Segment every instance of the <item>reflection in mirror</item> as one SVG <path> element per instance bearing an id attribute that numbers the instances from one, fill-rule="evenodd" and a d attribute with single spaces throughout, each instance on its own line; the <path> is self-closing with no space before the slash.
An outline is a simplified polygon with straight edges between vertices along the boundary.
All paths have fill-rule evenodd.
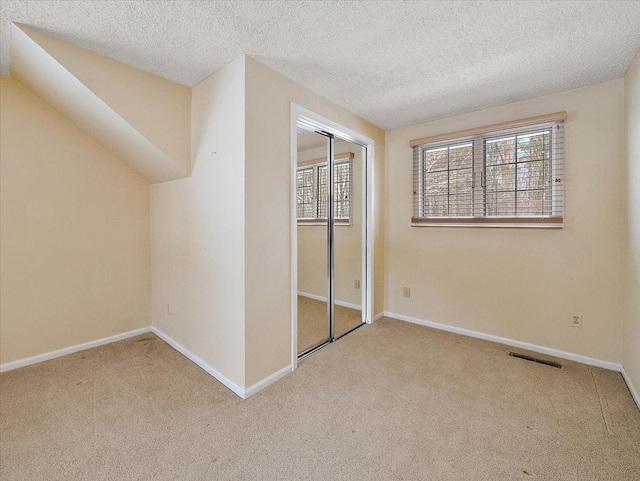
<path id="1" fill-rule="evenodd" d="M 297 245 L 298 279 L 298 355 L 329 341 L 330 335 L 327 300 L 328 294 L 327 230 L 326 220 L 321 219 L 322 212 L 326 211 L 326 183 L 324 192 L 325 200 L 324 205 L 320 198 L 321 178 L 326 172 L 328 143 L 329 139 L 325 136 L 297 128 L 298 164 L 296 175 Z"/>
<path id="2" fill-rule="evenodd" d="M 350 142 L 336 139 L 334 146 L 334 191 L 335 219 L 334 242 L 334 336 L 338 338 L 363 323 L 362 306 L 364 283 L 362 255 L 363 223 L 363 197 L 362 193 L 363 179 L 363 147 Z"/>

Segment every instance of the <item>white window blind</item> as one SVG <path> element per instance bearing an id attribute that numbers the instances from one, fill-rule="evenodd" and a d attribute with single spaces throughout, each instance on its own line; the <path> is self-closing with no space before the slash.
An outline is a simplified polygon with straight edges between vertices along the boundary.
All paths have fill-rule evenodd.
<path id="1" fill-rule="evenodd" d="M 334 217 L 337 219 L 349 219 L 351 216 L 351 161 L 334 162 Z M 318 166 L 319 189 L 318 202 L 318 217 L 325 219 L 327 216 L 327 164 Z"/>
<path id="2" fill-rule="evenodd" d="M 314 183 L 314 167 L 309 167 L 305 168 L 297 169 L 297 181 L 296 185 L 297 191 L 297 218 L 314 218 L 316 215 L 315 190 Z"/>
<path id="3" fill-rule="evenodd" d="M 564 203 L 564 121 L 567 113 L 561 112 L 554 114 L 413 140 L 413 176 L 414 180 L 412 225 L 486 225 L 524 227 L 562 227 Z"/>
<path id="4" fill-rule="evenodd" d="M 298 163 L 296 188 L 297 200 L 297 215 L 299 223 L 326 223 L 327 213 L 327 164 L 325 159 L 316 159 Z M 351 222 L 352 210 L 351 200 L 352 192 L 352 165 L 353 153 L 336 155 L 334 162 L 334 216 L 336 223 L 347 224 Z"/>

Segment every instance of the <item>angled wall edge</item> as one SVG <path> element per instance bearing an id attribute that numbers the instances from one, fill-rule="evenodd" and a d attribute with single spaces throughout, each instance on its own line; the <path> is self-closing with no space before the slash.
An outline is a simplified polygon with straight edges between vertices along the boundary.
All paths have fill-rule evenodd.
<path id="1" fill-rule="evenodd" d="M 177 160 L 169 156 L 69 71 L 64 66 L 18 26 L 11 24 L 11 75 L 110 152 L 150 183 L 158 183 L 190 176 L 191 164 L 183 159 Z"/>

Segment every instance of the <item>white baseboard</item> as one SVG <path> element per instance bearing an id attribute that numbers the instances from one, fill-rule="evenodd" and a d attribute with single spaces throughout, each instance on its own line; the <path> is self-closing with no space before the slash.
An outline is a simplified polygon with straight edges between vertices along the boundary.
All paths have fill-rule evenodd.
<path id="1" fill-rule="evenodd" d="M 6 363 L 0 365 L 0 372 L 4 372 L 53 359 L 92 348 L 115 342 L 146 333 L 151 332 L 152 328 L 149 326 L 146 327 L 107 337 L 100 339 L 72 346 L 30 357 Z"/>
<path id="2" fill-rule="evenodd" d="M 293 371 L 291 365 L 285 367 L 267 377 L 251 386 L 245 389 L 244 399 L 260 391 Z"/>
<path id="3" fill-rule="evenodd" d="M 380 312 L 380 313 L 374 316 L 373 321 L 374 322 L 378 321 L 380 319 L 386 315 L 386 313 L 384 312 Z"/>
<path id="4" fill-rule="evenodd" d="M 619 364 L 559 350 L 502 337 L 448 325 L 425 320 L 400 314 L 385 311 L 384 315 L 388 317 L 437 329 L 467 336 L 499 343 L 506 345 L 553 356 L 614 371 L 621 372 L 622 366 Z"/>
<path id="5" fill-rule="evenodd" d="M 154 326 L 150 330 L 172 347 L 220 382 L 226 387 L 243 399 L 245 399 L 263 389 L 292 371 L 291 365 L 285 367 L 246 389 L 241 387 L 213 368 L 199 357 L 189 351 L 176 341 L 159 329 Z"/>
<path id="6" fill-rule="evenodd" d="M 229 389 L 242 398 L 244 398 L 244 389 L 239 386 L 222 374 L 209 365 L 199 357 L 189 351 L 172 338 L 154 326 L 152 326 L 151 331 L 177 351 L 179 352 L 198 366 L 216 379 Z"/>
<path id="7" fill-rule="evenodd" d="M 167 335 L 155 327 L 150 326 L 72 346 L 27 358 L 6 363 L 0 365 L 0 373 L 42 362 L 85 350 L 119 341 L 142 334 L 152 332 L 219 381 L 236 394 L 244 399 L 260 391 L 292 371 L 291 365 L 285 367 L 246 389 L 240 387 L 200 359 Z"/>
<path id="8" fill-rule="evenodd" d="M 335 300 L 335 305 L 349 308 L 360 311 L 362 310 L 362 307 L 356 304 L 350 303 L 343 301 Z M 305 297 L 323 302 L 327 302 L 327 297 L 324 297 L 309 293 L 302 292 L 298 292 L 299 296 Z"/>
<path id="9" fill-rule="evenodd" d="M 639 410 L 640 410 L 640 396 L 623 366 L 621 368 L 621 373 L 626 384 Z"/>

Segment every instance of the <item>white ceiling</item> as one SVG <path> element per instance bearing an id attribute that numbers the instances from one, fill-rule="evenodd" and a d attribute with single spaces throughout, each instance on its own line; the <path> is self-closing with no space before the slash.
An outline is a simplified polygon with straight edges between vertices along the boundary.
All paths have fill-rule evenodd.
<path id="1" fill-rule="evenodd" d="M 295 2 L 123 1 L 0 1 L 0 70 L 8 74 L 9 22 L 23 23 L 73 43 L 191 87 L 245 52 L 246 53 L 382 128 L 389 129 L 622 77 L 640 46 L 640 1 L 590 1 L 570 2 L 548 1 L 405 2 L 333 1 Z"/>

